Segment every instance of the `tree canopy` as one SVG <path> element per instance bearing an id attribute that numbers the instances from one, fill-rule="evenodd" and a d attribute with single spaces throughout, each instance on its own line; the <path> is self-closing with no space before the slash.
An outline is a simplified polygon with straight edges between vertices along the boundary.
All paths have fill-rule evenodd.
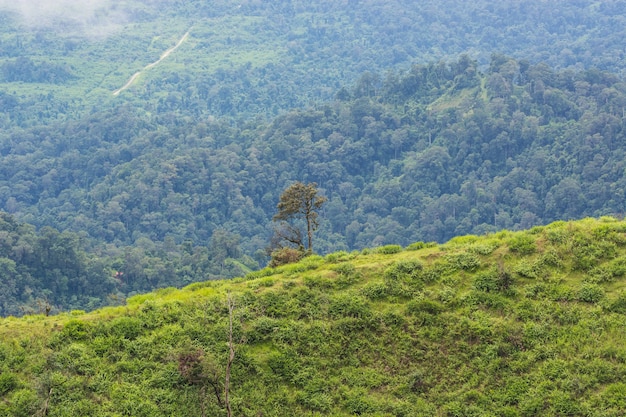
<path id="1" fill-rule="evenodd" d="M 281 194 L 279 202 L 277 206 L 279 212 L 272 217 L 276 221 L 281 221 L 287 224 L 283 228 L 278 230 L 279 237 L 295 245 L 300 249 L 312 253 L 313 249 L 313 233 L 319 227 L 318 216 L 318 212 L 327 199 L 319 194 L 316 183 L 305 184 L 298 181 L 291 185 Z M 302 237 L 302 233 L 297 224 L 298 220 L 304 222 L 306 234 L 306 246 Z"/>

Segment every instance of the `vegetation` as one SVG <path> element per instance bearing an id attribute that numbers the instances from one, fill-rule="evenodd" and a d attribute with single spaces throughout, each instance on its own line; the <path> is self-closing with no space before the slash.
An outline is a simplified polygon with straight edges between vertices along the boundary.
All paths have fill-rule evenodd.
<path id="1" fill-rule="evenodd" d="M 459 235 L 493 233 L 502 228 L 518 230 L 553 221 L 625 213 L 623 193 L 625 88 L 622 81 L 624 14 L 617 2 L 568 2 L 556 5 L 537 0 L 524 2 L 394 1 L 343 2 L 245 1 L 235 8 L 230 1 L 130 1 L 120 4 L 103 0 L 96 6 L 75 1 L 60 14 L 50 7 L 0 6 L 0 209 L 37 231 L 32 240 L 54 230 L 69 240 L 83 262 L 101 265 L 73 275 L 40 268 L 30 284 L 6 291 L 1 314 L 79 308 L 88 310 L 152 288 L 183 285 L 204 279 L 242 275 L 269 262 L 265 248 L 272 234 L 271 223 L 281 192 L 295 182 L 314 183 L 327 200 L 315 236 L 315 250 L 324 254 L 422 242 L 443 242 Z M 285 249 L 281 263 L 298 259 L 298 254 Z M 492 247 L 483 244 L 476 253 L 487 253 Z M 138 76 L 115 96 L 134 74 Z M 79 284 L 65 288 L 65 279 Z"/>
<path id="2" fill-rule="evenodd" d="M 124 302 L 126 297 L 155 288 L 175 285 L 181 287 L 192 282 L 218 277 L 222 274 L 243 274 L 258 266 L 249 258 L 241 254 L 233 237 L 222 230 L 212 238 L 209 247 L 194 247 L 189 241 L 177 246 L 171 241 L 160 247 L 145 242 L 135 247 L 109 248 L 88 253 L 85 249 L 86 243 L 79 234 L 68 232 L 60 232 L 47 226 L 38 231 L 31 225 L 19 222 L 11 215 L 0 212 L 0 316 L 40 313 L 44 314 L 57 313 L 62 310 L 83 309 L 92 309 L 106 305 L 116 305 Z"/>
<path id="3" fill-rule="evenodd" d="M 238 128 L 223 121 L 145 114 L 130 107 L 95 115 L 84 120 L 0 135 L 0 192 L 5 210 L 32 224 L 87 234 L 91 239 L 120 247 L 146 240 L 158 245 L 169 237 L 178 245 L 189 239 L 196 246 L 207 246 L 218 229 L 240 237 L 241 251 L 263 265 L 267 260 L 262 253 L 271 234 L 269 227 L 282 191 L 295 181 L 318 183 L 319 192 L 328 198 L 316 237 L 316 249 L 322 253 L 393 244 L 407 245 L 415 240 L 441 242 L 461 234 L 494 232 L 502 228 L 521 229 L 553 221 L 624 212 L 623 184 L 624 144 L 621 120 L 625 91 L 618 77 L 595 70 L 556 72 L 547 67 L 495 55 L 487 73 L 481 75 L 476 62 L 467 57 L 445 64 L 416 65 L 409 71 L 376 83 L 365 93 L 367 77 L 343 98 L 316 109 L 294 110 L 266 125 L 253 123 Z"/>
<path id="4" fill-rule="evenodd" d="M 521 232 L 503 231 L 481 237 L 469 236 L 410 250 L 312 256 L 298 263 L 263 270 L 235 280 L 195 283 L 181 290 L 167 289 L 130 298 L 125 306 L 110 307 L 89 313 L 78 311 L 47 317 L 43 315 L 0 319 L 0 416 L 45 415 L 53 416 L 98 415 L 170 416 L 227 415 L 226 392 L 233 415 L 247 416 L 382 415 L 428 416 L 487 415 L 528 416 L 535 415 L 620 416 L 625 406 L 623 380 L 626 371 L 624 287 L 626 248 L 626 223 L 610 218 L 553 223 Z M 534 251 L 519 251 L 520 242 Z M 490 254 L 479 253 L 489 246 Z M 584 253 L 584 264 L 577 260 Z"/>
<path id="5" fill-rule="evenodd" d="M 318 213 L 322 206 L 326 202 L 326 198 L 318 194 L 317 184 L 311 183 L 306 185 L 300 182 L 295 182 L 282 193 L 277 207 L 279 212 L 273 216 L 273 220 L 281 222 L 275 231 L 276 247 L 282 250 L 283 246 L 283 241 L 294 246 L 301 252 L 313 253 L 313 234 L 319 226 Z M 302 229 L 304 229 L 306 233 L 306 241 L 304 240 Z M 302 228 L 298 223 L 303 223 Z"/>
<path id="6" fill-rule="evenodd" d="M 316 189 L 327 198 L 315 237 L 315 250 L 323 254 L 389 245 L 409 245 L 412 241 L 441 242 L 458 235 L 494 233 L 501 228 L 522 229 L 552 221 L 625 212 L 623 165 L 626 141 L 621 120 L 626 91 L 617 76 L 595 70 L 560 72 L 495 54 L 487 74 L 480 74 L 477 62 L 465 57 L 447 64 L 416 65 L 409 71 L 365 87 L 372 79 L 369 75 L 335 101 L 316 109 L 291 111 L 268 124 L 249 124 L 240 128 L 218 120 L 209 123 L 191 118 L 144 114 L 129 107 L 89 117 L 84 120 L 0 135 L 0 201 L 15 218 L 41 229 L 46 226 L 77 236 L 80 248 L 94 258 L 118 259 L 104 264 L 111 274 L 124 273 L 122 292 L 113 291 L 117 298 L 158 287 L 179 286 L 208 278 L 239 276 L 269 262 L 265 250 L 272 231 L 268 229 L 282 190 L 299 180 L 319 184 Z M 54 301 L 53 307 L 90 309 L 107 303 L 108 290 L 76 300 Z M 522 239 L 512 245 L 521 254 L 531 254 L 537 248 Z M 287 262 L 299 259 L 293 252 L 280 255 Z M 481 255 L 493 249 L 487 244 L 475 249 Z M 581 254 L 579 268 L 586 269 L 586 254 Z"/>

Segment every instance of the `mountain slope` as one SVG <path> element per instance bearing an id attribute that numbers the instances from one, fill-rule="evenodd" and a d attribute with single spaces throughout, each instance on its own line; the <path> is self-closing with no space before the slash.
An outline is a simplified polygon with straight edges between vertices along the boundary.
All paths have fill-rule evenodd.
<path id="1" fill-rule="evenodd" d="M 411 64 L 451 59 L 466 52 L 485 66 L 494 51 L 560 68 L 588 69 L 592 67 L 618 72 L 623 69 L 624 12 L 620 2 L 569 2 L 556 5 L 540 1 L 468 2 L 456 0 L 415 2 L 406 0 L 356 2 L 352 1 L 261 1 L 202 1 L 136 0 L 125 2 L 63 0 L 59 7 L 28 2 L 0 2 L 0 73 L 1 109 L 7 113 L 0 121 L 3 128 L 74 119 L 96 110 L 126 104 L 156 112 L 174 111 L 182 114 L 227 116 L 244 119 L 254 115 L 273 116 L 291 108 L 307 106 L 313 101 L 328 100 L 341 85 L 351 85 L 364 71 L 381 72 L 406 68 Z M 142 75 L 134 86 L 118 96 L 113 95 L 127 80 L 170 48 L 189 30 L 189 40 L 160 65 Z"/>
<path id="2" fill-rule="evenodd" d="M 253 416 L 314 415 L 507 415 L 511 416 L 554 415 L 619 416 L 625 406 L 623 377 L 626 372 L 625 325 L 626 223 L 609 218 L 558 223 L 525 231 L 456 238 L 443 245 L 416 243 L 404 249 L 390 244 L 373 251 L 312 256 L 299 263 L 260 271 L 235 280 L 198 283 L 181 290 L 167 289 L 129 299 L 128 306 L 104 309 L 87 314 L 77 311 L 54 317 L 34 316 L 0 321 L 0 415 L 103 415 L 166 416 L 225 415 L 223 389 L 229 344 L 227 293 L 233 302 L 233 335 L 235 354 L 231 377 L 231 405 L 235 415 Z"/>
<path id="3" fill-rule="evenodd" d="M 157 243 L 171 237 L 178 245 L 187 240 L 205 246 L 219 228 L 242 237 L 242 251 L 263 263 L 262 251 L 271 235 L 271 222 L 281 191 L 295 181 L 316 182 L 329 201 L 321 217 L 317 248 L 321 253 L 394 243 L 406 245 L 413 239 L 443 241 L 460 234 L 493 232 L 501 228 L 520 229 L 557 220 L 624 213 L 624 127 L 621 114 L 626 102 L 626 86 L 614 74 L 597 71 L 557 71 L 495 54 L 488 73 L 481 73 L 476 62 L 465 56 L 446 64 L 415 65 L 407 72 L 390 75 L 385 81 L 366 73 L 352 89 L 339 90 L 338 99 L 313 109 L 291 111 L 269 123 L 252 122 L 236 127 L 223 120 L 204 120 L 185 116 L 148 114 L 130 107 L 96 114 L 81 121 L 27 130 L 0 138 L 0 191 L 4 208 L 26 222 L 85 234 L 97 241 L 129 246 L 143 238 Z"/>

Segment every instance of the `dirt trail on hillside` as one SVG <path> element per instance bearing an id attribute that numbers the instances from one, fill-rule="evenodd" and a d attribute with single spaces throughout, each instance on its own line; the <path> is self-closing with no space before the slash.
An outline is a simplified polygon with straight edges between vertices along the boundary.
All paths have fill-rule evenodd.
<path id="1" fill-rule="evenodd" d="M 177 44 L 167 50 L 162 54 L 158 60 L 152 63 L 145 66 L 142 70 L 135 73 L 128 81 L 125 85 L 118 89 L 113 92 L 113 95 L 116 96 L 126 89 L 130 87 L 143 71 L 149 70 L 157 65 L 170 55 L 173 52 L 186 40 L 189 35 L 190 31 L 187 31 L 183 36 L 177 43 Z"/>

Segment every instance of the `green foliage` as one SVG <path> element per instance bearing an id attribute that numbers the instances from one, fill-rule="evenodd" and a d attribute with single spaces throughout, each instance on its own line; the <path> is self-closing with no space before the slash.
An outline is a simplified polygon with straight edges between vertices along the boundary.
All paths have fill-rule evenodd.
<path id="1" fill-rule="evenodd" d="M 82 341 L 86 339 L 90 336 L 90 328 L 89 324 L 81 320 L 71 320 L 64 326 L 61 332 L 62 337 L 72 341 Z"/>
<path id="2" fill-rule="evenodd" d="M 604 259 L 610 259 L 616 256 L 616 245 L 612 242 L 604 240 L 592 240 L 591 237 L 583 234 L 576 234 L 571 243 L 571 250 L 573 254 L 573 260 L 572 267 L 574 270 L 589 271 L 599 264 L 600 261 Z"/>
<path id="3" fill-rule="evenodd" d="M 471 253 L 465 253 L 461 253 L 451 254 L 445 255 L 444 259 L 454 268 L 459 270 L 470 271 L 474 271 L 480 267 L 480 261 L 477 256 Z"/>
<path id="4" fill-rule="evenodd" d="M 384 283 L 378 282 L 372 282 L 374 283 L 369 283 L 364 286 L 361 290 L 362 294 L 369 299 L 374 301 L 383 299 L 390 294 L 390 290 L 388 286 Z"/>
<path id="5" fill-rule="evenodd" d="M 14 392 L 10 397 L 11 405 L 11 416 L 18 417 L 32 417 L 38 411 L 38 399 L 36 393 L 30 389 L 21 389 Z"/>
<path id="6" fill-rule="evenodd" d="M 387 288 L 387 292 L 391 295 L 402 296 L 410 296 L 413 292 L 415 288 L 421 286 L 421 274 L 423 267 L 421 262 L 414 260 L 404 260 L 393 263 L 390 267 L 386 268 L 383 274 L 383 279 Z"/>
<path id="7" fill-rule="evenodd" d="M 534 253 L 536 250 L 535 238 L 526 234 L 516 234 L 506 242 L 509 248 L 512 252 L 518 253 L 522 255 L 528 255 Z"/>
<path id="8" fill-rule="evenodd" d="M 626 292 L 622 291 L 622 292 L 618 293 L 616 297 L 608 302 L 607 309 L 609 311 L 621 314 L 626 314 Z"/>
<path id="9" fill-rule="evenodd" d="M 426 247 L 426 243 L 419 241 L 421 242 L 415 242 L 408 245 L 405 249 L 405 250 L 410 251 L 414 251 L 422 249 Z"/>
<path id="10" fill-rule="evenodd" d="M 591 280 L 592 276 L 571 269 L 573 254 L 569 240 L 554 244 L 545 239 L 532 256 L 504 251 L 481 256 L 469 249 L 495 239 L 490 235 L 443 247 L 448 250 L 361 255 L 332 264 L 320 257 L 266 271 L 251 279 L 213 281 L 206 286 L 193 285 L 180 290 L 165 288 L 152 293 L 134 296 L 126 306 L 46 317 L 42 315 L 0 320 L 0 416 L 37 415 L 47 403 L 47 415 L 224 415 L 224 372 L 228 357 L 228 311 L 225 294 L 231 294 L 235 300 L 233 331 L 236 352 L 230 381 L 233 414 L 296 415 L 432 415 L 445 412 L 451 415 L 593 415 L 596 409 L 607 415 L 620 415 L 623 408 L 621 378 L 626 373 L 623 323 L 626 301 L 617 276 L 607 286 Z M 600 222 L 587 220 L 548 226 L 534 235 L 541 240 L 549 230 L 574 229 L 579 236 L 589 235 L 587 246 L 596 245 L 592 231 Z M 598 258 L 598 269 L 621 271 L 625 248 L 616 245 L 614 258 Z M 517 279 L 512 272 L 522 263 L 537 266 L 537 279 Z M 560 255 L 560 266 L 546 261 L 546 252 Z"/>
<path id="11" fill-rule="evenodd" d="M 300 250 L 288 247 L 284 247 L 273 251 L 271 255 L 271 259 L 269 264 L 269 268 L 275 268 L 279 266 L 297 262 L 301 260 L 304 256 L 304 253 Z"/>
<path id="12" fill-rule="evenodd" d="M 356 273 L 356 269 L 354 265 L 354 264 L 347 262 L 349 263 L 343 263 L 332 267 L 331 269 L 336 272 L 340 275 L 346 277 L 352 275 Z"/>
<path id="13" fill-rule="evenodd" d="M 594 8 L 583 2 L 554 4 L 475 1 L 469 9 L 457 0 L 441 5 L 396 1 L 366 4 L 357 14 L 351 2 L 292 3 L 247 2 L 236 8 L 221 0 L 207 8 L 197 1 L 152 4 L 130 1 L 120 5 L 102 5 L 97 17 L 124 15 L 124 30 L 116 24 L 67 27 L 71 17 L 40 18 L 46 25 L 25 24 L 17 11 L 5 13 L 0 32 L 0 128 L 1 208 L 35 225 L 40 234 L 3 230 L 0 275 L 1 315 L 80 309 L 90 310 L 154 288 L 186 285 L 203 279 L 241 276 L 269 261 L 263 251 L 269 222 L 281 191 L 298 179 L 317 182 L 329 198 L 317 237 L 320 253 L 423 241 L 442 242 L 463 234 L 453 246 L 502 229 L 520 230 L 562 218 L 579 218 L 590 213 L 623 213 L 619 190 L 625 189 L 620 170 L 624 154 L 622 59 L 624 20 L 619 4 L 607 3 Z M 527 232 L 540 243 L 567 243 L 576 231 L 542 225 Z M 603 218 L 593 235 L 617 246 L 626 245 L 626 238 L 614 218 Z M 589 272 L 604 260 L 591 248 L 581 251 L 576 271 Z M 491 235 L 494 240 L 514 239 L 510 252 L 531 250 L 511 234 Z M 111 94 L 141 69 L 137 82 L 116 96 Z M 489 245 L 474 249 L 481 257 L 489 255 Z M 46 225 L 61 231 L 60 236 L 43 230 Z M 586 16 L 585 25 L 571 16 Z M 421 24 L 422 20 L 439 22 L 434 26 Z"/>
<path id="14" fill-rule="evenodd" d="M 367 318 L 371 316 L 371 309 L 367 300 L 359 295 L 347 293 L 336 296 L 332 298 L 329 307 L 329 314 L 333 317 L 337 318 L 340 317 L 363 318 Z"/>
<path id="15" fill-rule="evenodd" d="M 526 259 L 522 259 L 514 266 L 513 271 L 521 276 L 521 277 L 533 279 L 539 278 L 544 272 L 544 268 L 541 262 L 533 261 Z"/>
<path id="16" fill-rule="evenodd" d="M 4 396 L 4 395 L 18 387 L 18 381 L 16 375 L 8 372 L 0 372 L 0 396 Z"/>
<path id="17" fill-rule="evenodd" d="M 599 285 L 588 283 L 584 283 L 580 288 L 577 295 L 578 299 L 585 302 L 592 303 L 596 303 L 600 301 L 605 297 L 605 293 L 603 289 Z"/>
<path id="18" fill-rule="evenodd" d="M 419 299 L 417 300 L 413 300 L 407 303 L 407 312 L 413 315 L 417 315 L 423 312 L 428 314 L 435 315 L 440 313 L 444 310 L 444 306 L 440 303 L 434 300 L 428 299 Z"/>
<path id="19" fill-rule="evenodd" d="M 351 257 L 349 253 L 345 251 L 340 251 L 328 254 L 324 257 L 325 261 L 329 263 L 343 262 L 349 260 Z"/>
<path id="20" fill-rule="evenodd" d="M 495 270 L 491 270 L 489 271 L 485 271 L 478 274 L 476 276 L 473 284 L 476 289 L 487 292 L 497 292 L 502 289 L 500 283 L 499 276 Z"/>
<path id="21" fill-rule="evenodd" d="M 133 317 L 121 317 L 116 319 L 111 322 L 108 330 L 111 335 L 117 338 L 132 340 L 136 339 L 143 331 L 145 324 L 141 319 Z"/>
<path id="22" fill-rule="evenodd" d="M 489 255 L 500 246 L 499 242 L 494 240 L 490 240 L 484 241 L 484 240 L 479 243 L 469 245 L 468 250 L 469 252 L 485 256 Z"/>
<path id="23" fill-rule="evenodd" d="M 280 200 L 277 206 L 279 212 L 273 216 L 273 221 L 278 221 L 284 224 L 278 227 L 275 232 L 276 243 L 280 249 L 283 243 L 294 245 L 300 250 L 312 253 L 313 249 L 313 235 L 319 226 L 318 213 L 327 199 L 319 194 L 316 183 L 305 184 L 298 181 L 286 188 L 280 196 Z M 297 223 L 302 222 L 306 225 L 301 230 Z"/>
<path id="24" fill-rule="evenodd" d="M 263 277 L 274 275 L 277 271 L 273 268 L 268 267 L 255 271 L 251 272 L 247 274 L 246 274 L 245 278 L 251 280 Z"/>
<path id="25" fill-rule="evenodd" d="M 393 254 L 401 252 L 404 249 L 399 245 L 388 245 L 377 248 L 376 252 L 383 254 Z"/>

